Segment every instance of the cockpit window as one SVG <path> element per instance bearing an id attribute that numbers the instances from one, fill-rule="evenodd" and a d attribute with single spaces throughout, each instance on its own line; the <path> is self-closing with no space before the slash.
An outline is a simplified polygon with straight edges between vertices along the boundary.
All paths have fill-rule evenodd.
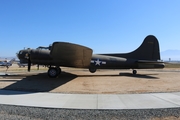
<path id="1" fill-rule="evenodd" d="M 47 49 L 51 50 L 51 46 L 47 47 L 40 46 L 37 48 L 35 49 Z"/>
<path id="2" fill-rule="evenodd" d="M 19 54 L 22 54 L 22 51 L 19 51 Z"/>

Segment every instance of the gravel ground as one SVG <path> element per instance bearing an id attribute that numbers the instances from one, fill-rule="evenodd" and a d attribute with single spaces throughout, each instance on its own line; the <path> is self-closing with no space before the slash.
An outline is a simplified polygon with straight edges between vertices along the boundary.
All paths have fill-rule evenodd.
<path id="1" fill-rule="evenodd" d="M 52 109 L 44 108 L 28 107 L 16 106 L 4 105 L 0 105 L 0 119 L 3 120 L 65 120 L 63 119 L 70 120 L 76 120 L 74 119 L 83 120 L 102 120 L 100 119 L 107 120 L 127 120 L 125 119 L 132 120 L 150 120 L 173 119 L 180 119 L 180 108 L 160 109 L 150 109 L 130 110 L 89 110 L 61 109 Z"/>

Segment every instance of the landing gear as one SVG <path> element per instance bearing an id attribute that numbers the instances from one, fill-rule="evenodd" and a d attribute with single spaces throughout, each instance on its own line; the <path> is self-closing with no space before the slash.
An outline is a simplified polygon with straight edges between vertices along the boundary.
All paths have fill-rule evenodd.
<path id="1" fill-rule="evenodd" d="M 48 71 L 48 76 L 52 78 L 56 78 L 61 72 L 61 69 L 58 67 L 50 67 Z"/>
<path id="2" fill-rule="evenodd" d="M 56 68 L 59 76 L 60 73 L 61 75 L 61 68 L 57 67 Z"/>
<path id="3" fill-rule="evenodd" d="M 136 72 L 138 71 L 134 70 L 132 72 L 134 75 L 138 73 Z"/>
<path id="4" fill-rule="evenodd" d="M 96 68 L 90 67 L 89 70 L 91 73 L 95 73 L 96 72 Z"/>

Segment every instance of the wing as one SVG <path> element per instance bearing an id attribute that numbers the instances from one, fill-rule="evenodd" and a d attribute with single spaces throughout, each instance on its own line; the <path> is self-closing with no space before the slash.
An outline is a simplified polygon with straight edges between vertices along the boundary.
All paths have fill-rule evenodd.
<path id="1" fill-rule="evenodd" d="M 91 49 L 87 47 L 75 44 L 64 42 L 54 42 L 51 49 L 50 54 L 53 59 L 54 62 L 62 66 L 73 67 L 77 67 L 81 68 L 84 67 L 88 67 L 90 64 L 91 59 L 92 55 L 92 49 Z"/>

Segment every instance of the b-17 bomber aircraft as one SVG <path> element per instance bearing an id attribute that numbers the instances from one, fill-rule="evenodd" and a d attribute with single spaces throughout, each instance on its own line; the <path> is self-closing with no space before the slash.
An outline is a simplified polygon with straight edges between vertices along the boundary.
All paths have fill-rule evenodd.
<path id="1" fill-rule="evenodd" d="M 87 68 L 92 73 L 96 72 L 97 69 L 132 69 L 133 71 L 133 75 L 137 73 L 136 69 L 149 69 L 160 68 L 164 68 L 164 64 L 160 59 L 159 45 L 158 41 L 156 37 L 152 35 L 148 35 L 144 40 L 140 47 L 133 51 L 129 53 L 125 53 L 121 54 L 120 53 L 114 54 L 92 54 L 93 50 L 87 47 L 76 44 L 64 42 L 55 42 L 51 45 L 53 46 L 45 47 L 40 47 L 36 49 L 28 49 L 20 50 L 17 54 L 18 58 L 20 59 L 21 63 L 28 63 L 28 71 L 30 71 L 31 64 L 44 65 L 48 66 L 49 67 L 48 74 L 49 77 L 57 77 L 61 72 L 60 66 L 68 67 L 83 68 Z"/>

